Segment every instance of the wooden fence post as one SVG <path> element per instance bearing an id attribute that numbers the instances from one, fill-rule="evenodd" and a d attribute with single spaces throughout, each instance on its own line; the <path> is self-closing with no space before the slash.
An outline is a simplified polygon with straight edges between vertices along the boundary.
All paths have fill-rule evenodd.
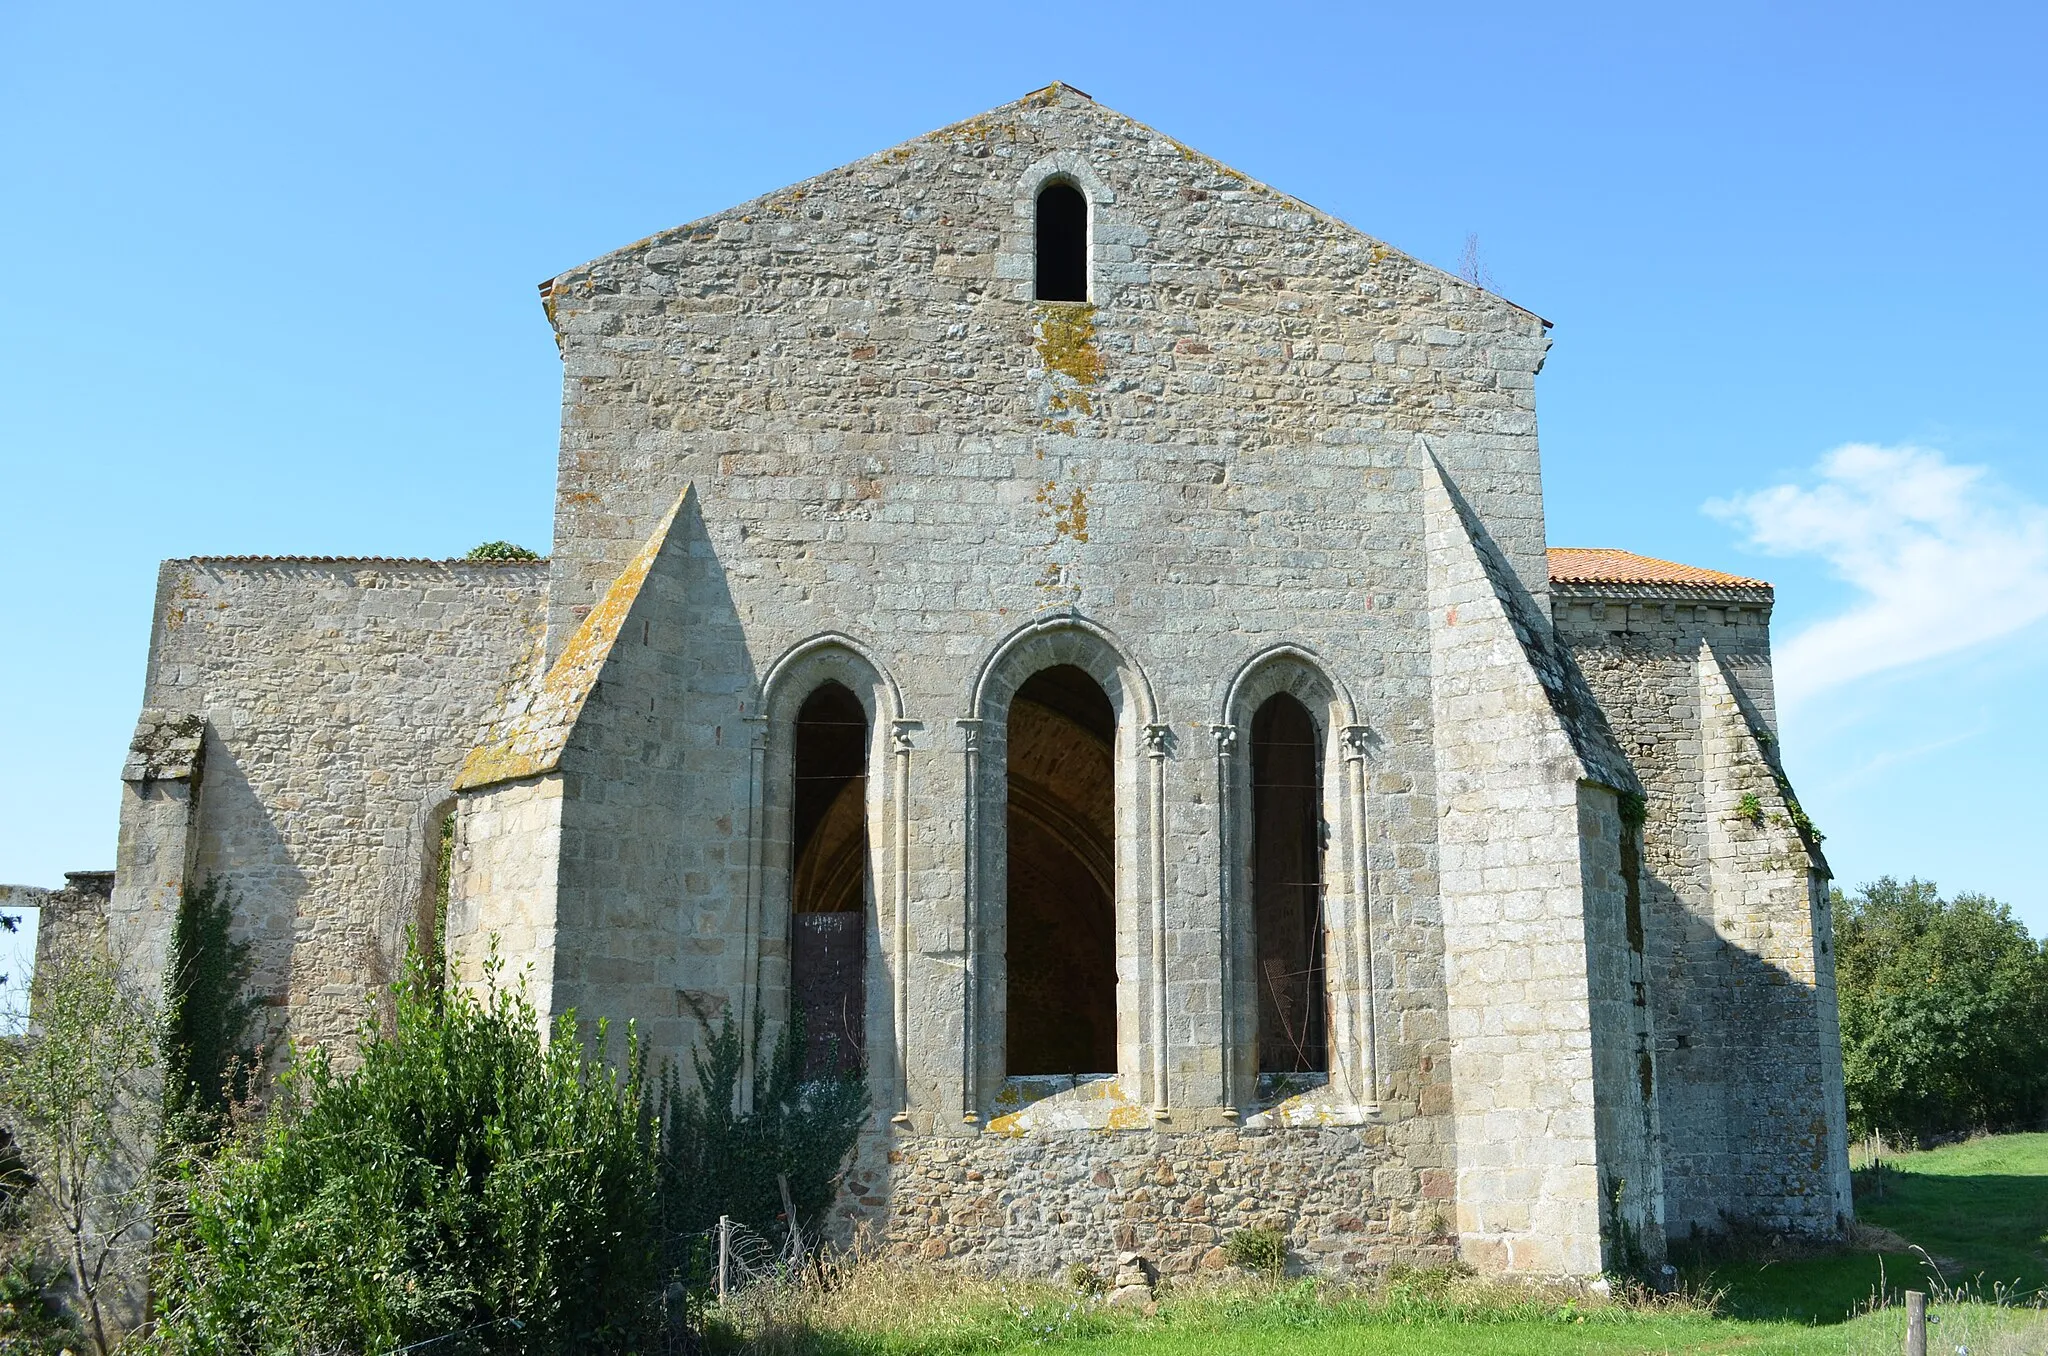
<path id="1" fill-rule="evenodd" d="M 1927 1294 L 1917 1291 L 1907 1291 L 1905 1295 L 1907 1309 L 1906 1356 L 1927 1356 Z"/>
<path id="2" fill-rule="evenodd" d="M 724 1304 L 728 1296 L 728 1285 L 731 1231 L 731 1222 L 728 1216 L 720 1215 L 717 1228 L 717 1246 L 718 1258 L 715 1291 L 720 1304 Z"/>

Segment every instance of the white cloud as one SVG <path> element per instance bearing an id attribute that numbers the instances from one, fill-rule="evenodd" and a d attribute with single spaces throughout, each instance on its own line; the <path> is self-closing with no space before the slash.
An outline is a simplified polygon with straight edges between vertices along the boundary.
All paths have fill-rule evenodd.
<path id="1" fill-rule="evenodd" d="M 2048 508 L 1997 484 L 1983 466 L 1952 464 L 1936 451 L 1849 443 L 1820 459 L 1816 485 L 1786 484 L 1706 505 L 1707 512 L 1745 528 L 1753 545 L 1777 555 L 1815 555 L 1861 595 L 1845 612 L 1811 625 L 1776 648 L 1777 690 L 1788 705 L 1863 677 L 1933 659 L 2013 634 L 2048 615 Z"/>

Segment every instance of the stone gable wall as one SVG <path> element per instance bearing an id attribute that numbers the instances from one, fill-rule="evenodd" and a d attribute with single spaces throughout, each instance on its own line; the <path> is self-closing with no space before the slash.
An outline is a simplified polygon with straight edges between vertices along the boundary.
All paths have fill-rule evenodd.
<path id="1" fill-rule="evenodd" d="M 1131 1092 L 1172 1123 L 1223 1131 L 1238 1108 L 1226 1105 L 1216 738 L 1232 678 L 1274 645 L 1298 646 L 1357 703 L 1363 743 L 1354 815 L 1333 824 L 1332 873 L 1357 860 L 1375 943 L 1368 985 L 1380 1089 L 1393 1159 L 1408 1173 L 1447 1167 L 1447 1090 L 1421 480 L 1431 452 L 1450 469 L 1530 598 L 1547 592 L 1532 383 L 1547 346 L 1543 322 L 1067 91 L 1053 90 L 595 261 L 545 288 L 564 357 L 564 421 L 549 645 L 559 647 L 687 483 L 696 486 L 690 659 L 677 727 L 694 732 L 674 830 L 684 888 L 636 866 L 609 906 L 623 919 L 680 909 L 692 936 L 741 945 L 750 918 L 778 921 L 770 786 L 780 728 L 754 727 L 762 680 L 782 658 L 833 632 L 860 648 L 901 702 L 900 777 L 873 783 L 870 828 L 879 946 L 894 946 L 896 908 L 905 910 L 908 953 L 897 967 L 915 1134 L 974 1135 L 1000 1085 L 1001 975 L 1000 839 L 984 793 L 1001 741 L 970 749 L 983 667 L 1033 620 L 1102 638 L 1112 669 L 1150 692 L 1117 729 L 1120 1065 Z M 1092 197 L 1094 306 L 1039 306 L 1030 301 L 1031 199 L 1048 174 L 1069 176 Z M 650 989 L 730 989 L 730 956 L 685 948 Z M 774 1021 L 784 939 L 767 927 L 756 968 Z M 896 1035 L 877 1031 L 880 986 L 871 984 L 870 1049 Z"/>

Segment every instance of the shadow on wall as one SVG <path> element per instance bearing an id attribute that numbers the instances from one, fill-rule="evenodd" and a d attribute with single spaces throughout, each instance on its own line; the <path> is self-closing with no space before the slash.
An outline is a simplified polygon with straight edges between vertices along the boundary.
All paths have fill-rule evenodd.
<path id="1" fill-rule="evenodd" d="M 309 889 L 308 878 L 295 863 L 278 814 L 252 784 L 240 757 L 221 740 L 209 722 L 195 825 L 196 848 L 188 888 L 215 876 L 235 893 L 236 905 L 235 939 L 249 941 L 251 966 L 249 989 L 263 1003 L 252 1033 L 274 1068 L 285 1058 L 286 1005 L 292 990 L 300 909 Z M 375 981 L 367 977 L 350 993 L 332 995 L 328 1000 L 347 1004 L 346 1017 L 334 1030 L 317 1033 L 329 1037 L 354 1024 Z M 361 942 L 375 957 L 377 930 L 366 924 L 359 929 Z M 343 1046 L 334 1052 L 346 1063 L 353 1046 Z M 278 750 L 281 758 L 298 751 Z"/>
<path id="2" fill-rule="evenodd" d="M 759 677 L 715 546 L 693 494 L 681 505 L 624 619 L 562 755 L 563 797 L 552 1006 L 556 1013 L 573 1006 L 587 1033 L 599 1018 L 635 1023 L 656 1068 L 667 1058 L 683 1063 L 703 1033 L 683 994 L 710 1010 L 759 984 L 764 998 L 762 1049 L 772 1050 L 780 1025 L 789 949 L 781 926 L 759 929 L 758 982 L 750 971 L 746 918 L 749 884 L 761 868 L 748 837 L 755 796 L 750 703 Z"/>
<path id="3" fill-rule="evenodd" d="M 1650 985 L 1674 994 L 1688 1016 L 1673 1025 L 1666 1004 L 1659 1004 L 1657 1086 L 1664 1150 L 1667 1234 L 1675 1245 L 1696 1229 L 1718 1231 L 1730 1220 L 1750 1221 L 1766 1229 L 1808 1234 L 1833 1233 L 1836 1170 L 1829 1137 L 1831 1095 L 1821 1039 L 1823 993 L 1812 979 L 1800 977 L 1720 934 L 1712 919 L 1691 910 L 1678 890 L 1654 873 L 1644 873 L 1646 912 L 1651 918 Z"/>

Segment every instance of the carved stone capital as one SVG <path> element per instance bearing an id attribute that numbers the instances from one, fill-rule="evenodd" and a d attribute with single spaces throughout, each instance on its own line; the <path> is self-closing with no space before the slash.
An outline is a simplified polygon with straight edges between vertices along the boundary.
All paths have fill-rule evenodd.
<path id="1" fill-rule="evenodd" d="M 1343 757 L 1350 760 L 1362 760 L 1368 756 L 1370 740 L 1370 727 L 1360 724 L 1340 727 L 1339 734 L 1343 750 Z"/>

